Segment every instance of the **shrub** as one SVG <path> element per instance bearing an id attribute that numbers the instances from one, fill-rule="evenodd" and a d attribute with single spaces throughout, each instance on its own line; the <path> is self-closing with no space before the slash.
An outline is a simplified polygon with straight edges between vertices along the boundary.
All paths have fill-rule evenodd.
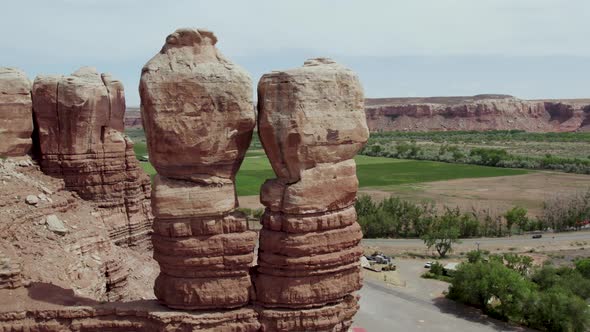
<path id="1" fill-rule="evenodd" d="M 470 152 L 470 156 L 475 158 L 479 158 L 481 164 L 489 166 L 496 166 L 502 159 L 507 159 L 508 155 L 507 151 L 502 149 L 480 148 L 473 148 Z"/>
<path id="2" fill-rule="evenodd" d="M 590 258 L 583 258 L 585 259 L 580 259 L 575 261 L 575 267 L 578 272 L 585 278 L 590 279 Z"/>
<path id="3" fill-rule="evenodd" d="M 503 319 L 520 320 L 523 312 L 522 307 L 524 301 L 527 297 L 534 289 L 534 285 L 529 281 L 524 278 L 518 273 L 508 268 L 501 263 L 496 261 L 484 262 L 461 264 L 455 273 L 449 291 L 448 296 L 453 299 L 482 308 L 486 312 Z"/>
<path id="4" fill-rule="evenodd" d="M 488 263 L 478 259 L 474 259 L 469 263 L 464 263 L 460 265 L 451 281 L 448 297 L 455 300 L 481 308 L 490 315 L 498 318 L 512 321 L 542 330 L 583 332 L 589 327 L 590 315 L 588 306 L 584 299 L 590 293 L 581 285 L 589 280 L 582 277 L 579 271 L 567 267 L 557 268 L 550 266 L 545 266 L 535 271 L 530 278 L 502 263 L 507 258 L 508 266 L 512 260 L 523 262 L 522 257 L 511 257 L 492 255 Z M 479 257 L 474 252 L 470 252 L 468 257 Z"/>
<path id="5" fill-rule="evenodd" d="M 558 287 L 554 287 L 542 292 L 536 292 L 530 295 L 528 300 L 525 304 L 523 312 L 524 322 L 531 327 L 548 331 L 581 332 L 585 331 L 589 325 L 589 313 L 588 306 L 585 301 L 563 289 Z"/>
<path id="6" fill-rule="evenodd" d="M 477 263 L 483 261 L 483 252 L 479 250 L 472 250 L 467 253 L 467 258 L 469 263 Z"/>
<path id="7" fill-rule="evenodd" d="M 444 274 L 444 268 L 442 264 L 438 262 L 433 262 L 435 263 L 432 263 L 430 268 L 430 272 L 435 275 L 439 275 L 439 276 Z"/>

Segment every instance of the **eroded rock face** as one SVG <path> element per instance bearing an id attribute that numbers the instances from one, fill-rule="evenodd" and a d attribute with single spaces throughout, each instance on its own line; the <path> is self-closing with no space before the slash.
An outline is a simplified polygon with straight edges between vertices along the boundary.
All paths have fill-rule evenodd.
<path id="1" fill-rule="evenodd" d="M 255 121 L 251 93 L 251 80 L 244 70 L 225 59 L 215 47 L 217 39 L 211 32 L 203 30 L 180 29 L 167 37 L 166 42 L 160 53 L 154 56 L 143 68 L 140 85 L 140 93 L 142 101 L 142 116 L 148 142 L 150 160 L 160 175 L 167 177 L 214 183 L 217 178 L 228 179 L 233 177 L 239 166 L 249 145 Z"/>
<path id="2" fill-rule="evenodd" d="M 0 67 L 0 156 L 6 157 L 11 156 L 23 156 L 31 152 L 32 144 L 31 136 L 33 131 L 33 123 L 31 93 L 31 83 L 23 71 L 13 68 Z"/>
<path id="3" fill-rule="evenodd" d="M 258 86 L 259 136 L 278 178 L 266 181 L 261 190 L 261 201 L 267 208 L 263 217 L 258 256 L 258 265 L 254 278 L 257 303 L 263 308 L 259 310 L 261 324 L 269 331 L 347 331 L 358 308 L 357 298 L 352 294 L 361 288 L 359 259 L 363 252 L 359 245 L 362 235 L 354 207 L 358 182 L 353 158 L 366 142 L 369 134 L 363 109 L 363 91 L 358 79 L 354 73 L 329 59 L 320 58 L 306 61 L 303 67 L 284 71 L 275 71 L 262 77 Z"/>
<path id="4" fill-rule="evenodd" d="M 140 169 L 133 151 L 133 143 L 123 134 L 124 126 L 123 119 L 125 108 L 124 90 L 121 82 L 114 79 L 108 74 L 99 74 L 94 68 L 84 67 L 69 76 L 38 76 L 35 80 L 32 90 L 34 114 L 38 128 L 38 135 L 41 168 L 47 174 L 63 178 L 67 189 L 74 190 L 83 198 L 97 203 L 101 217 L 109 229 L 111 237 L 118 245 L 138 245 L 149 246 L 149 235 L 152 218 L 150 204 L 150 179 Z"/>
<path id="5" fill-rule="evenodd" d="M 251 82 L 247 73 L 224 58 L 215 47 L 217 39 L 211 31 L 192 29 L 180 29 L 167 37 L 165 45 L 143 68 L 140 84 L 141 109 L 151 162 L 159 173 L 155 178 L 152 197 L 152 205 L 155 217 L 153 228 L 154 257 L 160 265 L 161 272 L 155 283 L 155 296 L 169 307 L 183 309 L 220 309 L 240 307 L 249 303 L 251 288 L 249 269 L 253 262 L 256 233 L 248 230 L 247 221 L 233 213 L 237 205 L 234 183 L 235 175 L 249 146 L 255 122 L 251 93 Z"/>

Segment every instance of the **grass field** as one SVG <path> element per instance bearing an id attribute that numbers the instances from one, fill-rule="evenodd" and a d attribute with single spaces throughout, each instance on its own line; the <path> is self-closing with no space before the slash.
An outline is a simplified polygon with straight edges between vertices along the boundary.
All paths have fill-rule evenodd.
<path id="1" fill-rule="evenodd" d="M 361 153 L 368 156 L 418 160 L 440 161 L 452 163 L 482 165 L 498 167 L 559 171 L 569 173 L 590 174 L 590 133 L 586 132 L 564 133 L 532 133 L 520 131 L 505 131 L 471 132 L 457 131 L 459 132 L 388 132 L 372 133 L 368 143 Z"/>
<path id="2" fill-rule="evenodd" d="M 387 189 L 388 186 L 457 179 L 490 177 L 526 174 L 530 171 L 461 164 L 455 164 L 427 161 L 404 160 L 380 157 L 372 157 L 359 155 L 355 159 L 357 163 L 357 174 L 359 179 L 360 187 L 366 187 Z M 249 150 L 236 178 L 238 196 L 253 195 L 258 195 L 262 184 L 267 179 L 276 177 L 263 150 Z M 135 146 L 135 151 L 138 156 L 147 155 L 145 143 L 138 141 Z M 141 167 L 150 175 L 156 174 L 154 168 L 148 162 L 142 162 Z"/>

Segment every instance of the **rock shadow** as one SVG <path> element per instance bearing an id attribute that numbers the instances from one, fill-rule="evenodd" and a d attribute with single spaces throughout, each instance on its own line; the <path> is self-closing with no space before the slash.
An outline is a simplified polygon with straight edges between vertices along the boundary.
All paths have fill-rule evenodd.
<path id="1" fill-rule="evenodd" d="M 441 312 L 452 315 L 458 318 L 488 326 L 497 331 L 507 331 L 530 332 L 537 331 L 523 326 L 513 325 L 506 322 L 495 319 L 483 313 L 480 309 L 462 304 L 444 297 L 439 297 L 432 300 L 432 302 Z"/>

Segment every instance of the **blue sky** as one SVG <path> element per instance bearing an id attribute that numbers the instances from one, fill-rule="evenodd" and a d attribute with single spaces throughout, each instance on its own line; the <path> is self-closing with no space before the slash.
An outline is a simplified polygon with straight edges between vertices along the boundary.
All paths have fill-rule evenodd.
<path id="1" fill-rule="evenodd" d="M 262 73 L 301 65 L 307 57 L 329 56 L 349 66 L 360 75 L 367 97 L 454 95 L 468 95 L 482 93 L 505 93 L 524 98 L 563 98 L 590 97 L 588 78 L 590 71 L 590 22 L 587 17 L 590 12 L 590 1 L 584 0 L 356 0 L 277 0 L 227 1 L 54 0 L 46 1 L 3 1 L 3 18 L 0 22 L 0 66 L 14 66 L 25 70 L 31 78 L 38 74 L 69 73 L 82 65 L 91 65 L 104 72 L 111 72 L 125 83 L 128 105 L 139 105 L 137 89 L 141 66 L 161 48 L 166 36 L 179 27 L 203 27 L 214 31 L 219 39 L 218 46 L 226 56 L 246 68 L 251 74 L 255 85 Z"/>

